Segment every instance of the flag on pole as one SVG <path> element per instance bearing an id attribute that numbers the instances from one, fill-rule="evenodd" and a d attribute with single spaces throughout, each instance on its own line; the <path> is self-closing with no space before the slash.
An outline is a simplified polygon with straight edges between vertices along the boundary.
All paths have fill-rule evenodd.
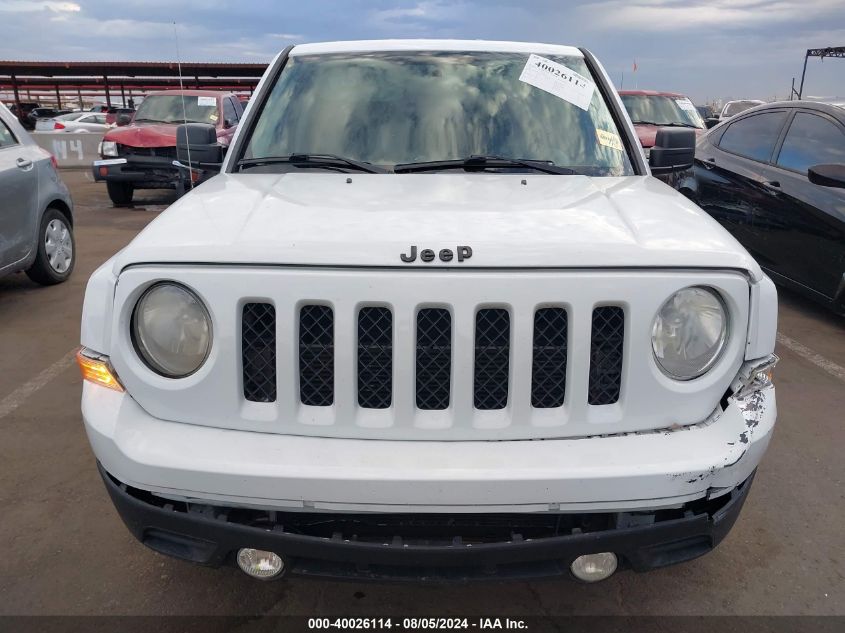
<path id="1" fill-rule="evenodd" d="M 638 67 L 636 60 L 634 60 L 633 63 L 633 72 L 635 73 L 637 71 Z"/>

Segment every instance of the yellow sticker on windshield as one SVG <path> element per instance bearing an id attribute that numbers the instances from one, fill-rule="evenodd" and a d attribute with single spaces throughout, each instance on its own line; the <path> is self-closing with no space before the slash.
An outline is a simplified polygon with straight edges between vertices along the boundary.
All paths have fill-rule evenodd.
<path id="1" fill-rule="evenodd" d="M 218 119 L 218 115 L 216 114 L 210 114 L 209 117 L 210 120 L 214 122 L 216 122 Z"/>
<path id="2" fill-rule="evenodd" d="M 624 148 L 621 139 L 617 134 L 600 129 L 596 129 L 597 140 L 602 145 L 620 151 L 624 151 Z"/>

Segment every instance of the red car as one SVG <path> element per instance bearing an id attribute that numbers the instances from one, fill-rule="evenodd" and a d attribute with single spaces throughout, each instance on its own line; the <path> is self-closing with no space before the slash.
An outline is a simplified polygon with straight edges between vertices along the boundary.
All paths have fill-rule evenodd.
<path id="1" fill-rule="evenodd" d="M 96 181 L 105 181 L 110 198 L 116 206 L 131 203 L 135 189 L 175 189 L 181 193 L 185 185 L 185 170 L 173 164 L 176 159 L 176 128 L 185 121 L 215 125 L 218 141 L 222 146 L 229 146 L 244 109 L 236 95 L 223 92 L 199 90 L 175 90 L 150 93 L 139 106 L 131 123 L 111 130 L 104 136 L 100 151 L 102 160 L 94 162 L 93 174 Z M 195 182 L 205 174 L 190 173 Z"/>
<path id="2" fill-rule="evenodd" d="M 648 155 L 650 149 L 654 144 L 658 127 L 689 127 L 695 129 L 698 137 L 706 133 L 706 126 L 692 101 L 683 94 L 649 90 L 630 90 L 618 92 L 633 123 L 640 142 Z"/>

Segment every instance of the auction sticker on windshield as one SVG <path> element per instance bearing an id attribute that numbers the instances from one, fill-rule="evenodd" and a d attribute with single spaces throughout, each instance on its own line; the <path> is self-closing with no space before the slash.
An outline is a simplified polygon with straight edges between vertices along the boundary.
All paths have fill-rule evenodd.
<path id="1" fill-rule="evenodd" d="M 519 80 L 552 94 L 584 110 L 588 110 L 595 86 L 593 82 L 570 68 L 538 55 L 531 53 L 520 76 Z"/>
<path id="2" fill-rule="evenodd" d="M 197 99 L 197 105 L 201 107 L 211 107 L 216 106 L 216 97 L 209 97 L 199 96 Z"/>
<path id="3" fill-rule="evenodd" d="M 694 104 L 687 98 L 680 98 L 675 100 L 676 104 L 682 109 L 686 111 L 696 111 Z"/>

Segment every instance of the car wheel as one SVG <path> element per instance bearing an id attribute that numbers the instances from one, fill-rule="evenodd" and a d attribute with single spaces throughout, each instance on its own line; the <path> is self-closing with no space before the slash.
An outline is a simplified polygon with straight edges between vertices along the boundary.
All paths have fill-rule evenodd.
<path id="1" fill-rule="evenodd" d="M 42 285 L 51 285 L 63 282 L 68 279 L 74 267 L 75 259 L 75 242 L 71 225 L 66 216 L 54 208 L 48 208 L 41 220 L 36 258 L 32 265 L 26 272 L 30 279 Z"/>
<path id="2" fill-rule="evenodd" d="M 106 182 L 108 194 L 113 204 L 117 206 L 126 205 L 131 203 L 135 189 L 131 183 L 111 182 Z"/>

